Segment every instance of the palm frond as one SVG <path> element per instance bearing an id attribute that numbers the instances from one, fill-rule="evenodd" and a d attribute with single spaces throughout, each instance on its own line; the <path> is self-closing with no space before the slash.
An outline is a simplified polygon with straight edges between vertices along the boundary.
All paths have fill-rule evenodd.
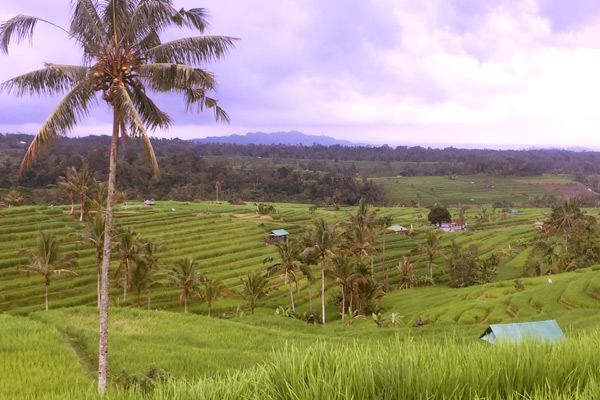
<path id="1" fill-rule="evenodd" d="M 180 64 L 184 64 L 195 65 L 207 63 L 217 60 L 226 55 L 230 49 L 234 47 L 234 43 L 239 39 L 231 37 L 221 36 L 198 36 L 175 40 L 162 44 L 147 50 L 144 55 L 150 62 L 165 63 L 174 62 Z"/>
<path id="2" fill-rule="evenodd" d="M 140 116 L 144 124 L 152 129 L 160 128 L 162 129 L 166 129 L 170 126 L 172 121 L 168 114 L 159 109 L 157 105 L 141 90 L 135 87 L 130 87 L 128 90 L 130 96 L 133 101 Z"/>
<path id="3" fill-rule="evenodd" d="M 108 47 L 107 37 L 107 30 L 98 12 L 99 6 L 97 0 L 75 0 L 72 2 L 73 10 L 73 14 L 71 19 L 70 30 L 73 33 L 81 37 L 85 55 L 88 57 L 93 53 L 98 53 L 100 48 L 104 47 Z"/>
<path id="4" fill-rule="evenodd" d="M 34 138 L 22 160 L 18 175 L 18 179 L 25 168 L 29 167 L 40 152 L 48 148 L 53 141 L 71 131 L 78 121 L 89 114 L 88 107 L 96 102 L 95 92 L 92 90 L 89 80 L 84 80 L 74 87 L 61 101 L 48 117 Z"/>
<path id="5" fill-rule="evenodd" d="M 173 18 L 174 21 L 178 21 L 181 25 L 185 24 L 188 28 L 194 28 L 202 33 L 210 26 L 207 19 L 208 15 L 208 11 L 203 8 L 195 8 L 187 10 L 182 8 Z"/>
<path id="6" fill-rule="evenodd" d="M 158 34 L 156 31 L 151 31 L 144 37 L 140 39 L 138 43 L 133 47 L 143 53 L 149 49 L 158 46 L 162 43 Z"/>
<path id="7" fill-rule="evenodd" d="M 129 122 L 129 131 L 132 137 L 135 137 L 142 140 L 143 145 L 147 159 L 152 163 L 155 177 L 158 179 L 160 176 L 160 172 L 158 167 L 157 160 L 148 135 L 145 128 L 144 123 L 139 114 L 132 99 L 124 85 L 122 83 L 118 85 L 114 85 L 114 92 L 115 100 L 113 104 L 119 115 L 121 120 Z"/>
<path id="8" fill-rule="evenodd" d="M 174 90 L 186 90 L 194 88 L 201 88 L 207 90 L 216 90 L 216 82 L 213 74 L 204 70 L 187 65 L 172 63 L 154 63 L 140 66 L 138 71 L 141 77 L 148 82 L 150 88 L 155 91 L 164 92 Z"/>
<path id="9" fill-rule="evenodd" d="M 184 96 L 187 110 L 191 110 L 193 106 L 196 106 L 198 111 L 202 112 L 205 109 L 214 109 L 216 122 L 221 122 L 230 123 L 230 119 L 228 115 L 222 108 L 217 105 L 217 100 L 209 97 L 205 96 L 204 90 L 193 89 L 189 89 Z"/>
<path id="10" fill-rule="evenodd" d="M 8 47 L 12 39 L 17 43 L 21 43 L 23 40 L 27 39 L 31 40 L 36 24 L 40 19 L 36 17 L 22 15 L 18 15 L 0 25 L 0 49 L 4 54 L 8 54 Z"/>
<path id="11" fill-rule="evenodd" d="M 139 3 L 133 12 L 131 17 L 131 21 L 123 35 L 121 41 L 126 44 L 132 44 L 137 42 L 142 38 L 146 37 L 150 32 L 161 32 L 174 24 L 179 25 L 174 20 L 174 15 L 178 14 L 172 5 L 170 1 L 162 0 L 146 0 Z"/>
<path id="12" fill-rule="evenodd" d="M 87 76 L 89 68 L 81 66 L 72 66 L 52 64 L 46 64 L 46 68 L 30 72 L 16 77 L 4 82 L 0 86 L 0 92 L 4 92 L 18 96 L 33 95 L 53 95 L 67 90 Z"/>
<path id="13" fill-rule="evenodd" d="M 119 0 L 107 0 L 100 15 L 100 18 L 106 28 L 108 36 L 114 43 L 115 46 L 123 36 L 131 22 L 131 18 L 137 4 L 137 1 Z"/>

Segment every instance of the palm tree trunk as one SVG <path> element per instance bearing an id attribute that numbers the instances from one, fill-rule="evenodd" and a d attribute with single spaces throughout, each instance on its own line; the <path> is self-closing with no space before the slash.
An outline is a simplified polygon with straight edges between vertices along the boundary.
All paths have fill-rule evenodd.
<path id="1" fill-rule="evenodd" d="M 382 251 L 383 255 L 383 259 L 381 261 L 381 269 L 383 269 L 383 273 L 385 274 L 385 289 L 388 290 L 387 286 L 388 287 L 390 283 L 388 279 L 388 272 L 386 268 L 385 267 L 385 234 L 386 228 L 384 225 L 383 230 L 383 247 Z"/>
<path id="2" fill-rule="evenodd" d="M 98 368 L 98 389 L 101 394 L 105 394 L 107 387 L 108 355 L 108 311 L 109 289 L 109 277 L 111 250 L 111 240 L 113 224 L 114 199 L 118 151 L 119 130 L 118 113 L 115 108 L 114 112 L 112 140 L 111 140 L 109 173 L 107 195 L 107 204 L 105 222 L 105 228 L 102 267 L 101 292 L 100 323 L 99 355 Z"/>
<path id="3" fill-rule="evenodd" d="M 322 301 L 322 324 L 326 324 L 325 311 L 325 300 L 324 296 L 325 290 L 325 278 L 324 280 L 325 259 L 326 258 L 322 257 L 322 266 L 321 273 L 322 285 L 321 289 Z"/>
<path id="4" fill-rule="evenodd" d="M 211 302 L 208 302 L 208 315 L 210 318 L 211 314 Z"/>
<path id="5" fill-rule="evenodd" d="M 125 265 L 124 285 L 124 292 L 123 301 L 125 304 L 126 300 L 127 290 L 128 283 L 129 265 L 129 261 L 127 258 Z"/>
<path id="6" fill-rule="evenodd" d="M 293 311 L 295 311 L 294 301 L 293 297 L 293 293 L 292 284 L 290 280 L 289 285 L 290 290 L 291 306 Z"/>
<path id="7" fill-rule="evenodd" d="M 150 311 L 151 309 L 151 292 L 149 289 L 147 292 L 147 310 Z"/>
<path id="8" fill-rule="evenodd" d="M 49 280 L 46 276 L 45 293 L 45 308 L 47 312 L 48 310 L 48 294 Z"/>
<path id="9" fill-rule="evenodd" d="M 311 287 L 311 283 L 309 279 L 308 282 L 308 286 L 309 304 L 309 310 L 312 311 L 312 300 Z"/>
<path id="10" fill-rule="evenodd" d="M 184 296 L 184 312 L 187 313 L 187 296 Z"/>
<path id="11" fill-rule="evenodd" d="M 432 275 L 432 256 L 430 256 L 429 266 L 430 272 L 430 276 L 431 280 L 433 278 Z"/>
<path id="12" fill-rule="evenodd" d="M 342 297 L 342 318 L 340 319 L 344 320 L 345 318 L 345 289 L 344 285 L 341 285 Z"/>
<path id="13" fill-rule="evenodd" d="M 84 209 L 84 205 L 85 195 L 82 195 L 81 198 L 81 208 L 80 217 L 79 221 L 82 222 L 83 220 Z"/>
<path id="14" fill-rule="evenodd" d="M 74 198 L 72 197 L 70 197 L 71 203 L 71 207 L 70 211 L 68 215 L 72 215 L 74 212 Z"/>
<path id="15" fill-rule="evenodd" d="M 354 295 L 353 294 L 351 289 L 350 293 L 350 297 L 349 306 L 350 310 L 354 309 L 352 308 L 353 304 L 353 299 Z"/>
<path id="16" fill-rule="evenodd" d="M 101 257 L 101 251 L 97 251 L 96 255 L 97 275 L 97 296 L 98 308 L 102 307 L 101 306 L 101 260 L 100 255 Z"/>

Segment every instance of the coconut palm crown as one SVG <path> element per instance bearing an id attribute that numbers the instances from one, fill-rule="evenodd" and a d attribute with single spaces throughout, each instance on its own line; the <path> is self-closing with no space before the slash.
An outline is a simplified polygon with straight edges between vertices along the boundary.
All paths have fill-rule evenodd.
<path id="1" fill-rule="evenodd" d="M 201 8 L 176 10 L 171 0 L 71 0 L 72 12 L 70 26 L 66 29 L 39 17 L 19 15 L 0 24 L 0 51 L 7 54 L 11 43 L 31 39 L 38 23 L 47 23 L 64 31 L 83 50 L 83 65 L 67 65 L 47 63 L 45 68 L 27 73 L 7 81 L 0 86 L 0 91 L 20 96 L 31 95 L 58 95 L 67 92 L 42 125 L 23 157 L 19 174 L 32 163 L 41 151 L 48 148 L 54 140 L 69 133 L 81 119 L 89 115 L 92 106 L 102 101 L 112 109 L 113 123 L 110 159 L 102 272 L 102 289 L 100 313 L 99 376 L 99 392 L 104 393 L 107 386 L 108 348 L 108 297 L 110 249 L 119 137 L 134 137 L 141 141 L 158 177 L 158 165 L 146 130 L 167 129 L 172 123 L 171 118 L 152 101 L 147 92 L 163 92 L 183 95 L 187 109 L 213 109 L 217 121 L 229 122 L 229 117 L 208 94 L 217 87 L 214 75 L 198 66 L 220 59 L 228 53 L 237 39 L 231 37 L 202 35 L 207 27 L 207 11 Z M 199 35 L 166 42 L 161 41 L 160 34 L 171 28 L 184 28 L 196 31 Z"/>

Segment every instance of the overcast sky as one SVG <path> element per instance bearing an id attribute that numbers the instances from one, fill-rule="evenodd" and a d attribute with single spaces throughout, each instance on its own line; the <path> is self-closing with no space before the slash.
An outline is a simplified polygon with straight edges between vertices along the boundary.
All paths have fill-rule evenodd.
<path id="1" fill-rule="evenodd" d="M 211 28 L 208 33 L 242 38 L 229 56 L 205 68 L 216 74 L 220 87 L 215 96 L 232 118 L 231 125 L 216 125 L 211 114 L 186 114 L 179 98 L 161 97 L 158 102 L 174 117 L 175 125 L 167 132 L 155 131 L 152 136 L 194 138 L 261 131 L 266 132 L 296 130 L 311 134 L 322 134 L 356 142 L 459 147 L 583 147 L 600 149 L 600 0 L 405 0 L 173 0 L 176 8 L 206 7 L 211 13 Z M 57 29 L 38 25 L 32 44 L 11 45 L 8 56 L 0 54 L 0 81 L 42 67 L 44 62 L 78 64 L 81 60 L 79 49 Z M 58 98 L 18 98 L 2 95 L 0 99 L 0 133 L 19 132 L 35 134 Z M 2 21 L 18 14 L 36 15 L 68 27 L 70 0 L 1 0 L 0 17 Z M 109 109 L 101 106 L 76 129 L 76 134 L 110 134 Z M 186 37 L 190 32 L 173 32 Z"/>

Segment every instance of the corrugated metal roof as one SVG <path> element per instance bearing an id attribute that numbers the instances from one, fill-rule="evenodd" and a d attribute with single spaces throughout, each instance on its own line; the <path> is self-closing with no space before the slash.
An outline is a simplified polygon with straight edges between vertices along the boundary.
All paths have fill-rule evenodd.
<path id="1" fill-rule="evenodd" d="M 556 341 L 564 338 L 565 336 L 555 320 L 548 320 L 546 321 L 539 321 L 518 323 L 506 324 L 494 324 L 489 326 L 480 337 L 480 339 L 488 341 L 493 344 L 500 340 L 517 341 L 526 339 Z"/>
<path id="2" fill-rule="evenodd" d="M 268 233 L 270 234 L 267 235 L 272 236 L 278 236 L 276 237 L 282 236 L 286 236 L 290 234 L 285 230 L 283 229 L 277 229 L 279 230 L 274 230 Z"/>

